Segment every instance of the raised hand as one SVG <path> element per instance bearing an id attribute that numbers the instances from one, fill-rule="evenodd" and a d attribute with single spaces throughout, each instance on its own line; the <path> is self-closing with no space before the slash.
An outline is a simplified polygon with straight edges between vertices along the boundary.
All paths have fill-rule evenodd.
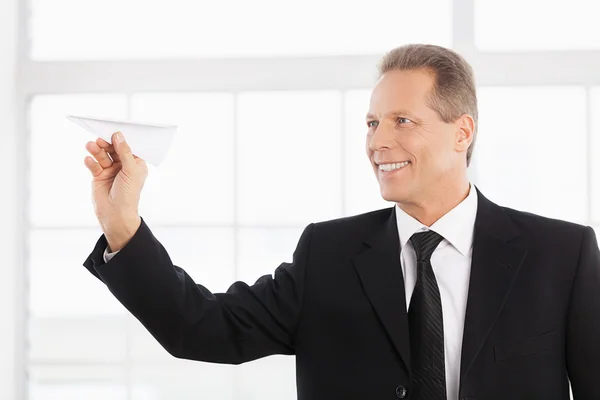
<path id="1" fill-rule="evenodd" d="M 107 239 L 111 251 L 117 251 L 123 248 L 139 228 L 141 221 L 138 211 L 138 207 L 141 193 L 148 171 L 145 161 L 133 155 L 129 146 L 120 132 L 116 132 L 112 137 L 112 145 L 99 138 L 94 142 L 88 142 L 85 147 L 92 157 L 88 156 L 83 160 L 93 176 L 92 183 L 92 196 L 95 212 L 101 227 Z"/>

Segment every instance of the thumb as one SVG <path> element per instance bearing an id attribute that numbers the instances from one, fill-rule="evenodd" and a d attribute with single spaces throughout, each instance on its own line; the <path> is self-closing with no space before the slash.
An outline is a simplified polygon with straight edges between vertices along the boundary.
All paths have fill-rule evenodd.
<path id="1" fill-rule="evenodd" d="M 121 132 L 117 132 L 113 135 L 112 142 L 114 145 L 115 150 L 119 157 L 121 161 L 123 168 L 130 170 L 136 167 L 136 162 L 133 155 L 130 147 Z"/>

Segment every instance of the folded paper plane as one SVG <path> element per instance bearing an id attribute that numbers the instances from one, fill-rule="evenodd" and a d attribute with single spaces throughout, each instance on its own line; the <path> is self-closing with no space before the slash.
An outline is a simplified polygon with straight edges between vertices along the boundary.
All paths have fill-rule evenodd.
<path id="1" fill-rule="evenodd" d="M 68 119 L 98 137 L 103 138 L 107 143 L 112 143 L 112 135 L 116 132 L 121 132 L 124 136 L 131 149 L 133 154 L 153 165 L 158 167 L 165 158 L 172 143 L 177 127 L 174 125 L 162 125 L 133 122 L 102 119 L 88 117 L 72 116 L 67 116 Z"/>

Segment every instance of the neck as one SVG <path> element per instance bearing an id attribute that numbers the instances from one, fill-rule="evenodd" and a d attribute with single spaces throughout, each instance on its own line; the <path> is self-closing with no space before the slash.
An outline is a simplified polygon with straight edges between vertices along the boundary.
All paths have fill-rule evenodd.
<path id="1" fill-rule="evenodd" d="M 426 193 L 422 193 L 417 201 L 398 202 L 397 204 L 402 210 L 429 228 L 432 225 L 439 219 L 463 201 L 469 195 L 469 181 L 466 175 L 461 179 L 448 185 L 436 186 L 436 190 Z"/>

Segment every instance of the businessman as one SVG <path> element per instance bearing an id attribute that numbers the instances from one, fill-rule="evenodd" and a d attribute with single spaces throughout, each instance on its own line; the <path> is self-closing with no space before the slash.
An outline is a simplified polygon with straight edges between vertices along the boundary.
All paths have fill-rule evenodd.
<path id="1" fill-rule="evenodd" d="M 468 400 L 568 400 L 570 380 L 575 400 L 600 400 L 600 251 L 592 228 L 503 207 L 487 199 L 468 179 L 467 173 L 477 136 L 477 99 L 472 69 L 462 57 L 451 50 L 431 45 L 408 45 L 391 50 L 381 61 L 379 78 L 373 89 L 365 126 L 366 151 L 384 199 L 396 203 L 393 207 L 345 218 L 308 224 L 300 238 L 291 263 L 284 263 L 252 285 L 237 281 L 224 293 L 214 293 L 173 264 L 164 248 L 138 213 L 138 201 L 148 171 L 144 161 L 134 156 L 123 135 L 116 132 L 110 145 L 102 140 L 88 143 L 85 164 L 91 172 L 95 212 L 104 233 L 84 264 L 174 357 L 218 363 L 238 364 L 274 354 L 296 355 L 297 394 L 300 400 L 363 399 Z"/>

